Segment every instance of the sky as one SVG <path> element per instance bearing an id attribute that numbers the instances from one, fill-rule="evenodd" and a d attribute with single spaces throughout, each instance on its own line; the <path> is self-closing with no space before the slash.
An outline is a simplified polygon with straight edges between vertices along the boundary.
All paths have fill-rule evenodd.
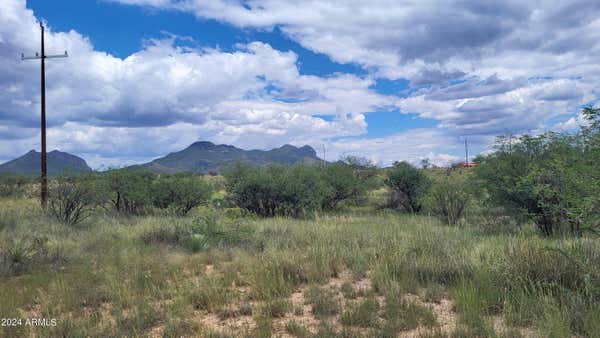
<path id="1" fill-rule="evenodd" d="M 600 96 L 600 3 L 596 0 L 549 1 L 405 0 L 97 0 L 1 0 L 0 5 L 0 163 L 39 148 L 39 61 L 21 61 L 20 54 L 34 55 L 40 44 L 39 19 L 47 25 L 46 52 L 52 54 L 70 53 L 68 58 L 46 60 L 48 147 L 76 154 L 98 169 L 145 162 L 203 140 L 250 149 L 269 149 L 287 144 L 312 146 L 329 161 L 348 155 L 367 157 L 383 166 L 402 160 L 418 163 L 425 158 L 440 166 L 463 159 L 465 138 L 473 155 L 491 150 L 497 135 L 576 130 L 583 121 L 580 112 L 583 106 L 595 104 Z"/>

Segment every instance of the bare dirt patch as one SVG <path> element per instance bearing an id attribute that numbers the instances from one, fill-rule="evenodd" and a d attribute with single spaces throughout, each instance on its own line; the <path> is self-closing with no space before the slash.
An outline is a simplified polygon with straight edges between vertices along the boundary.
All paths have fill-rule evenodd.
<path id="1" fill-rule="evenodd" d="M 306 294 L 310 286 L 304 286 L 296 290 L 288 297 L 289 309 L 284 315 L 278 318 L 272 318 L 273 335 L 280 337 L 294 337 L 286 331 L 286 324 L 292 321 L 301 326 L 313 334 L 317 332 L 322 321 L 326 321 L 329 325 L 339 331 L 343 329 L 341 322 L 341 315 L 346 307 L 362 301 L 368 297 L 374 297 L 380 305 L 379 315 L 382 315 L 385 304 L 385 297 L 373 293 L 370 278 L 353 279 L 351 273 L 344 271 L 337 278 L 332 278 L 321 287 L 331 290 L 342 306 L 340 313 L 324 318 L 317 318 L 313 313 L 312 304 L 308 303 Z M 419 327 L 413 330 L 400 332 L 398 337 L 417 337 L 423 334 L 438 332 L 449 334 L 457 327 L 457 316 L 452 309 L 452 303 L 445 294 L 437 303 L 424 301 L 422 297 L 414 294 L 405 294 L 405 299 L 430 309 L 436 317 L 438 324 L 437 328 Z M 195 311 L 192 320 L 198 322 L 202 327 L 211 331 L 237 334 L 252 332 L 257 326 L 255 318 L 252 314 L 241 314 L 231 310 L 232 316 L 220 316 L 218 312 Z M 341 286 L 350 283 L 356 295 L 350 299 L 344 297 Z M 204 267 L 204 271 L 207 275 L 215 273 L 213 266 L 209 264 Z M 259 302 L 252 302 L 252 308 L 256 311 L 266 304 Z M 364 333 L 370 332 L 365 328 L 351 327 L 354 331 Z M 232 307 L 239 307 L 243 304 L 231 304 Z"/>

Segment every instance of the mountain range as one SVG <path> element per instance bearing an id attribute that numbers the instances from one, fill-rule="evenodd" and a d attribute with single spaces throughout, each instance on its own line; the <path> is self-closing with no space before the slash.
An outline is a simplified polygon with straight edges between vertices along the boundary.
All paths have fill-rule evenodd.
<path id="1" fill-rule="evenodd" d="M 188 172 L 199 173 L 220 172 L 225 166 L 239 161 L 261 166 L 271 163 L 287 164 L 302 163 L 312 164 L 322 162 L 313 148 L 307 145 L 300 147 L 288 145 L 266 151 L 262 150 L 245 150 L 229 145 L 222 144 L 218 145 L 205 141 L 200 141 L 192 144 L 181 151 L 172 153 L 147 163 L 126 167 L 130 169 L 143 169 L 158 173 L 167 173 Z M 74 155 L 55 150 L 48 153 L 48 175 L 53 176 L 68 173 L 80 173 L 93 171 L 83 159 Z M 40 153 L 33 150 L 18 158 L 0 165 L 0 173 L 11 173 L 25 175 L 39 175 L 40 169 Z"/>
<path id="2" fill-rule="evenodd" d="M 205 141 L 194 143 L 185 149 L 178 152 L 171 153 L 166 156 L 141 165 L 133 166 L 129 168 L 143 168 L 153 172 L 160 173 L 192 172 L 197 173 L 220 172 L 225 166 L 239 161 L 261 166 L 270 163 L 289 164 L 300 163 L 317 163 L 323 161 L 316 154 L 315 150 L 311 147 L 307 145 L 299 148 L 291 145 L 285 145 L 281 147 L 266 151 L 260 150 L 245 150 L 229 145 L 222 144 L 218 145 Z"/>

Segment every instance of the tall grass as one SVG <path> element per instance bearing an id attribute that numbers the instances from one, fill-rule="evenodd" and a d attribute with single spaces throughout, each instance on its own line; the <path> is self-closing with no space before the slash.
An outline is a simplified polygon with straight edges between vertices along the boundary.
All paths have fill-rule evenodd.
<path id="1" fill-rule="evenodd" d="M 35 201 L 3 199 L 0 203 L 0 253 L 6 256 L 15 240 L 34 242 L 36 254 L 28 260 L 26 269 L 0 276 L 0 315 L 4 317 L 32 315 L 58 319 L 57 328 L 20 327 L 0 328 L 2 336 L 146 336 L 159 326 L 164 334 L 187 335 L 211 334 L 198 323 L 198 317 L 212 313 L 226 317 L 230 315 L 253 315 L 258 326 L 243 332 L 230 332 L 232 336 L 269 336 L 275 329 L 274 322 L 296 311 L 286 299 L 293 293 L 304 287 L 308 304 L 322 323 L 317 332 L 352 332 L 356 327 L 384 336 L 419 326 L 436 327 L 437 321 L 429 309 L 401 299 L 406 293 L 429 294 L 433 301 L 449 296 L 459 317 L 456 335 L 495 335 L 491 318 L 500 316 L 508 327 L 528 326 L 546 336 L 591 336 L 600 331 L 600 244 L 596 238 L 542 238 L 533 231 L 510 234 L 480 232 L 475 225 L 461 228 L 447 227 L 434 218 L 388 212 L 366 211 L 316 215 L 311 221 L 282 218 L 261 219 L 218 214 L 214 217 L 195 210 L 188 217 L 92 215 L 84 228 L 67 227 L 51 219 L 35 206 Z M 375 294 L 385 298 L 384 304 L 378 305 L 369 297 L 346 302 L 323 285 L 347 272 L 355 279 L 369 278 Z M 207 245 L 194 249 L 184 239 L 195 234 L 205 235 Z M 281 329 L 308 335 L 301 325 L 292 323 Z M 327 323 L 336 316 L 349 328 L 339 329 Z M 343 294 L 355 294 L 348 286 Z"/>

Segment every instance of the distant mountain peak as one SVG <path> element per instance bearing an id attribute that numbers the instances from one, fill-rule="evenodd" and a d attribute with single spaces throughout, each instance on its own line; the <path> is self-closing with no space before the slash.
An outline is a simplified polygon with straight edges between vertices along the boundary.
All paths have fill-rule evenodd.
<path id="1" fill-rule="evenodd" d="M 316 153 L 315 149 L 308 145 L 305 145 L 298 149 L 301 151 L 301 152 L 306 154 L 309 156 L 317 157 L 317 153 Z"/>
<path id="2" fill-rule="evenodd" d="M 190 147 L 197 148 L 211 148 L 215 147 L 215 144 L 211 142 L 207 141 L 198 141 L 196 142 L 195 142 L 188 147 L 192 148 Z"/>
<path id="3" fill-rule="evenodd" d="M 91 172 L 92 170 L 82 158 L 68 153 L 57 150 L 53 150 L 47 153 L 48 175 L 53 176 L 65 174 L 74 174 L 86 172 Z M 2 164 L 0 164 L 0 173 L 9 173 L 35 176 L 40 174 L 41 160 L 41 153 L 31 149 L 29 152 L 17 158 Z"/>
<path id="4" fill-rule="evenodd" d="M 259 165 L 266 165 L 270 163 L 290 164 L 299 163 L 315 163 L 323 161 L 318 158 L 314 149 L 307 145 L 303 146 L 299 148 L 295 146 L 288 144 L 267 151 L 261 150 L 244 150 L 231 145 L 222 144 L 218 145 L 208 141 L 198 141 L 193 143 L 182 151 L 170 153 L 166 156 L 136 167 L 146 168 L 151 171 L 168 173 L 185 172 L 205 173 L 219 171 L 225 166 L 239 161 Z"/>

